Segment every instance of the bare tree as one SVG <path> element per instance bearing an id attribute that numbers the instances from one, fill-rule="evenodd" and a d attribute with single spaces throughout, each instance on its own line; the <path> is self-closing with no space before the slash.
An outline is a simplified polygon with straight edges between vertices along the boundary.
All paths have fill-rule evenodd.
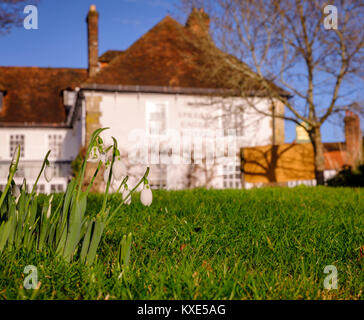
<path id="1" fill-rule="evenodd" d="M 181 0 L 183 9 L 189 12 L 195 7 L 204 7 L 211 21 L 209 36 L 200 38 L 193 43 L 198 49 L 198 53 L 205 56 L 200 59 L 200 65 L 206 71 L 200 73 L 201 78 L 205 77 L 216 78 L 216 83 L 223 83 L 225 88 L 230 88 L 234 94 L 244 98 L 247 106 L 267 116 L 281 118 L 292 121 L 301 126 L 308 132 L 314 151 L 315 175 L 317 184 L 324 184 L 324 150 L 321 135 L 322 125 L 330 118 L 349 108 L 356 108 L 357 112 L 363 113 L 363 104 L 355 102 L 363 98 L 358 95 L 363 88 L 364 72 L 364 30 L 362 26 L 364 17 L 364 1 L 351 0 L 332 1 L 337 9 L 337 29 L 334 22 L 335 12 L 325 10 L 326 2 L 317 0 L 283 0 L 279 1 L 257 0 Z M 269 99 L 272 107 L 269 111 L 257 109 L 257 97 Z M 284 104 L 287 109 L 283 115 L 275 112 L 277 104 Z M 206 17 L 201 13 L 201 29 L 206 28 Z M 327 30 L 327 20 L 333 28 Z"/>
<path id="2" fill-rule="evenodd" d="M 20 27 L 23 20 L 25 16 L 24 13 L 24 7 L 29 4 L 37 4 L 38 0 L 31 1 L 27 0 L 0 0 L 0 34 L 4 34 L 10 32 L 11 28 L 16 27 Z"/>

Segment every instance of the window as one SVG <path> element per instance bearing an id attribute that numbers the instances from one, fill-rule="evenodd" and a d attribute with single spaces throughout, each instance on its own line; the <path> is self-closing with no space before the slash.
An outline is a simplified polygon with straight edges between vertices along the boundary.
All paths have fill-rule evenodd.
<path id="1" fill-rule="evenodd" d="M 63 101 L 65 106 L 73 106 L 75 104 L 76 98 L 77 97 L 76 94 L 78 94 L 74 91 L 68 90 L 64 90 L 63 93 Z"/>
<path id="2" fill-rule="evenodd" d="M 44 193 L 45 191 L 45 185 L 43 184 L 37 184 L 35 188 L 35 192 Z"/>
<path id="3" fill-rule="evenodd" d="M 224 136 L 233 135 L 239 136 L 237 137 L 243 136 L 243 124 L 244 126 L 243 119 L 243 113 L 238 111 L 234 113 L 226 113 L 223 117 L 223 122 Z"/>
<path id="4" fill-rule="evenodd" d="M 146 107 L 146 111 L 148 134 L 153 135 L 161 135 L 165 133 L 166 127 L 166 123 L 167 103 L 157 103 L 147 102 Z"/>
<path id="5" fill-rule="evenodd" d="M 25 139 L 24 135 L 20 134 L 16 134 L 14 135 L 10 135 L 10 143 L 9 156 L 12 158 L 15 151 L 18 145 L 20 145 L 20 157 L 23 158 L 24 156 Z"/>
<path id="6" fill-rule="evenodd" d="M 223 165 L 223 187 L 226 188 L 240 188 L 242 187 L 241 182 L 241 171 L 240 166 L 236 165 L 232 164 L 234 165 Z"/>
<path id="7" fill-rule="evenodd" d="M 53 192 L 64 192 L 64 188 L 63 184 L 51 184 L 51 186 L 50 191 Z"/>
<path id="8" fill-rule="evenodd" d="M 58 165 L 54 163 L 50 165 L 50 167 L 52 171 L 52 177 L 60 177 L 61 175 L 61 169 L 60 165 Z"/>
<path id="9" fill-rule="evenodd" d="M 165 189 L 167 185 L 167 166 L 165 165 L 152 165 L 150 171 L 150 173 L 148 179 L 151 189 Z"/>
<path id="10" fill-rule="evenodd" d="M 16 177 L 21 178 L 25 178 L 25 167 L 21 165 L 18 165 L 18 167 L 14 175 Z"/>
<path id="11" fill-rule="evenodd" d="M 48 147 L 50 151 L 51 149 L 50 158 L 52 159 L 56 159 L 61 158 L 62 154 L 62 145 L 63 139 L 62 135 L 58 134 L 49 134 L 48 137 Z"/>

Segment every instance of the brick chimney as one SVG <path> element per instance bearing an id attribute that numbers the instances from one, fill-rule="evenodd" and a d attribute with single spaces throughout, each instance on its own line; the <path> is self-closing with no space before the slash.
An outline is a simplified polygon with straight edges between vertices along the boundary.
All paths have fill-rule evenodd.
<path id="1" fill-rule="evenodd" d="M 99 69 L 98 62 L 98 13 L 95 5 L 91 5 L 86 19 L 87 23 L 88 31 L 88 73 L 89 77 L 93 76 L 97 73 Z"/>
<path id="2" fill-rule="evenodd" d="M 360 123 L 359 116 L 351 111 L 346 111 L 345 120 L 344 118 L 345 126 L 345 131 L 346 149 L 348 161 L 352 167 L 356 167 L 359 163 L 362 158 L 362 136 L 360 127 Z"/>
<path id="3" fill-rule="evenodd" d="M 186 25 L 187 28 L 191 30 L 194 34 L 201 36 L 209 36 L 210 20 L 209 16 L 202 8 L 196 9 L 198 8 L 193 8 L 193 9 L 187 20 Z"/>

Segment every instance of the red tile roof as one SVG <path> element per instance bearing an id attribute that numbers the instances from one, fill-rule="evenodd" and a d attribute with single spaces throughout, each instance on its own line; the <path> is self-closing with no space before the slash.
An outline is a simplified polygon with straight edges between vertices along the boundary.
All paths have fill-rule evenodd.
<path id="1" fill-rule="evenodd" d="M 202 51 L 195 43 L 200 38 L 187 26 L 183 26 L 171 17 L 167 16 L 125 51 L 108 50 L 98 60 L 104 66 L 94 77 L 87 79 L 87 69 L 24 67 L 0 67 L 0 88 L 8 93 L 4 97 L 3 107 L 0 113 L 0 125 L 17 124 L 43 124 L 58 125 L 66 122 L 66 112 L 62 102 L 61 90 L 78 86 L 85 87 L 92 85 L 142 86 L 157 88 L 162 87 L 171 89 L 175 88 L 210 89 L 231 89 L 229 82 L 233 72 L 235 77 L 240 77 L 234 70 L 224 65 L 215 77 L 211 76 L 201 76 L 201 66 L 209 62 L 207 55 L 218 50 L 212 42 L 209 50 Z M 249 81 L 253 90 L 258 90 L 253 81 Z M 243 63 L 235 58 L 234 63 Z M 241 81 L 246 81 L 245 77 L 241 75 Z"/>
<path id="2" fill-rule="evenodd" d="M 3 107 L 0 113 L 0 124 L 30 123 L 37 124 L 60 124 L 65 122 L 66 118 L 66 111 L 63 104 L 62 95 L 62 90 L 78 86 L 87 78 L 87 70 L 83 69 L 57 68 L 21 67 L 0 67 L 0 86 L 4 88 L 6 92 L 3 102 Z"/>
<path id="3" fill-rule="evenodd" d="M 344 165 L 349 165 L 346 148 L 346 143 L 340 142 L 331 142 L 329 143 L 323 143 L 324 147 L 325 169 L 326 170 L 338 170 L 342 169 Z"/>
<path id="4" fill-rule="evenodd" d="M 108 63 L 115 58 L 124 52 L 125 51 L 115 50 L 109 50 L 105 52 L 98 58 L 98 61 L 104 63 Z"/>
<path id="5" fill-rule="evenodd" d="M 210 45 L 203 50 L 197 43 L 200 39 L 188 26 L 183 26 L 168 15 L 121 54 L 116 51 L 112 51 L 104 53 L 110 62 L 105 66 L 93 77 L 88 78 L 84 86 L 89 88 L 89 84 L 121 86 L 142 86 L 165 87 L 194 88 L 233 89 L 229 82 L 233 77 L 236 85 L 237 71 L 221 59 L 222 68 L 214 75 L 206 73 L 211 56 L 221 56 L 222 52 L 211 42 L 206 42 Z M 236 63 L 243 65 L 238 59 L 228 56 Z M 246 82 L 253 88 L 254 84 L 251 80 Z M 241 81 L 247 80 L 245 76 L 241 76 Z M 109 60 L 109 56 L 114 59 Z M 215 54 L 218 50 L 219 54 Z"/>
<path id="6" fill-rule="evenodd" d="M 192 68 L 191 64 L 186 63 L 191 54 L 192 48 L 185 38 L 186 35 L 185 28 L 175 20 L 167 16 L 160 22 L 138 40 L 121 55 L 114 59 L 95 76 L 87 80 L 86 83 L 91 83 L 115 85 L 139 85 L 162 86 L 197 87 L 206 87 L 206 85 L 197 80 Z"/>
<path id="7" fill-rule="evenodd" d="M 347 159 L 346 151 L 329 151 L 331 152 L 326 152 L 324 153 L 325 163 L 325 169 L 328 170 L 338 170 L 343 168 L 343 166 L 348 164 Z"/>

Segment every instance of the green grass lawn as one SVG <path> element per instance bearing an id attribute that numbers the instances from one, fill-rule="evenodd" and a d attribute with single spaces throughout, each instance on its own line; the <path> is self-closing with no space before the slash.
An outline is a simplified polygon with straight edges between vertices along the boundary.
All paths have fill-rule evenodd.
<path id="1" fill-rule="evenodd" d="M 0 258 L 0 299 L 19 299 L 24 298 L 47 299 L 362 299 L 364 279 L 363 265 L 364 257 L 360 259 L 359 250 L 364 244 L 364 189 L 342 189 L 297 187 L 292 189 L 270 188 L 251 190 L 217 190 L 155 191 L 153 203 L 150 207 L 143 207 L 138 200 L 138 194 L 134 195 L 133 202 L 116 216 L 104 235 L 98 251 L 97 260 L 91 268 L 76 262 L 68 264 L 54 258 L 53 253 L 3 253 Z M 129 232 L 133 233 L 130 267 L 121 274 L 112 271 L 121 237 Z M 38 267 L 38 278 L 41 283 L 39 290 L 26 290 L 22 288 L 24 279 L 23 269 L 27 264 Z M 323 268 L 328 265 L 335 265 L 338 271 L 338 290 L 326 290 L 323 285 L 326 275 Z M 102 200 L 101 195 L 90 195 L 87 208 L 88 214 L 96 214 Z M 121 198 L 113 196 L 112 200 L 116 204 Z"/>

